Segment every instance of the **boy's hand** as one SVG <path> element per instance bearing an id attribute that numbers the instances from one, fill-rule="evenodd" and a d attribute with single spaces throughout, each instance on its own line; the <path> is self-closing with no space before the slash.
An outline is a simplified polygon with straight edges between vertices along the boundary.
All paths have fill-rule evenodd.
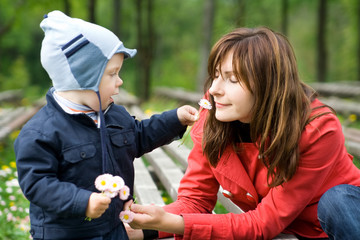
<path id="1" fill-rule="evenodd" d="M 88 205 L 86 211 L 86 216 L 93 219 L 98 218 L 104 213 L 109 206 L 111 200 L 112 199 L 100 193 L 97 193 L 93 192 L 90 196 L 88 203 Z"/>
<path id="2" fill-rule="evenodd" d="M 193 125 L 196 120 L 197 122 L 198 113 L 197 109 L 188 105 L 184 105 L 184 106 L 178 108 L 177 113 L 178 118 L 182 125 L 189 125 L 189 126 Z"/>

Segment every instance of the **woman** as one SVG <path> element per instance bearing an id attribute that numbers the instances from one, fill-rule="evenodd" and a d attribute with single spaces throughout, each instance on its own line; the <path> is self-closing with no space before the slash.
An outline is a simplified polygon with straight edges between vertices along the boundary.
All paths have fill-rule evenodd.
<path id="1" fill-rule="evenodd" d="M 184 239 L 270 239 L 282 232 L 294 234 L 300 238 L 322 239 L 328 236 L 323 230 L 317 216 L 317 212 L 320 198 L 329 189 L 337 185 L 354 187 L 359 192 L 360 180 L 360 170 L 352 163 L 352 156 L 347 153 L 341 126 L 333 110 L 318 100 L 314 91 L 299 79 L 294 51 L 285 37 L 266 28 L 247 29 L 241 28 L 223 36 L 214 46 L 209 57 L 208 68 L 209 77 L 205 88 L 207 97 L 213 106 L 211 110 L 202 110 L 199 120 L 192 128 L 192 136 L 194 147 L 189 156 L 187 170 L 181 182 L 178 193 L 178 199 L 173 203 L 164 207 L 131 205 L 131 210 L 136 213 L 130 227 L 159 230 L 159 237 L 165 236 L 165 232 L 179 234 Z M 243 214 L 211 214 L 217 199 L 216 195 L 220 184 L 228 197 L 246 213 Z M 321 212 L 323 224 L 334 224 L 339 227 L 338 223 L 328 220 L 331 216 L 324 205 Z M 360 206 L 359 193 L 356 192 L 354 201 L 358 202 L 353 206 Z M 339 193 L 331 194 L 326 199 L 326 205 Z M 335 234 L 332 226 L 327 225 L 329 236 Z M 355 227 L 360 225 L 360 219 L 353 219 Z M 360 211 L 354 207 L 348 212 Z M 350 200 L 343 193 L 344 201 Z M 351 234 L 360 234 L 352 229 Z M 349 239 L 342 235 L 341 239 Z"/>

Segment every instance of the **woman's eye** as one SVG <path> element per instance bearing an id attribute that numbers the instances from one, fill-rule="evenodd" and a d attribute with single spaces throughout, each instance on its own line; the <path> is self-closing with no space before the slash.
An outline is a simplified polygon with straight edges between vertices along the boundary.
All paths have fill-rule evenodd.
<path id="1" fill-rule="evenodd" d="M 226 82 L 236 83 L 239 81 L 234 77 L 236 76 L 228 76 L 224 79 Z"/>

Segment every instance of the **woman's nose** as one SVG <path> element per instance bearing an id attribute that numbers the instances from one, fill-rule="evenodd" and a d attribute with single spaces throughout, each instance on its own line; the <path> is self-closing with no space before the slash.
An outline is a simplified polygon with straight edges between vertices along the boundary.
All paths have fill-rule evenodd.
<path id="1" fill-rule="evenodd" d="M 214 79 L 212 83 L 210 88 L 209 89 L 209 93 L 212 95 L 217 95 L 221 94 L 222 90 L 221 92 L 221 77 L 218 77 Z"/>

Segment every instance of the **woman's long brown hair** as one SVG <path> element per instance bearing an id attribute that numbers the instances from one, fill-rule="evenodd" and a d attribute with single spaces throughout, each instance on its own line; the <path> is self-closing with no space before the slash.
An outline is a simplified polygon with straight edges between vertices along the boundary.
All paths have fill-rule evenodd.
<path id="1" fill-rule="evenodd" d="M 250 130 L 251 139 L 257 146 L 259 150 L 259 155 L 268 170 L 268 184 L 272 187 L 280 185 L 286 181 L 290 180 L 295 173 L 299 162 L 299 150 L 298 146 L 302 131 L 307 123 L 315 117 L 309 118 L 311 111 L 310 104 L 316 93 L 308 86 L 299 79 L 295 56 L 291 45 L 284 36 L 264 27 L 252 29 L 240 28 L 222 37 L 214 46 L 211 51 L 208 62 L 208 72 L 209 76 L 205 86 L 205 92 L 209 89 L 215 76 L 217 66 L 221 70 L 221 63 L 229 52 L 233 52 L 233 71 L 237 79 L 244 83 L 253 95 L 255 100 L 251 115 Z M 203 147 L 204 152 L 212 166 L 216 167 L 219 160 L 228 145 L 233 145 L 235 149 L 235 142 L 238 137 L 238 130 L 235 122 L 220 122 L 215 117 L 216 108 L 208 112 L 209 114 L 204 128 Z M 214 105 L 213 97 L 210 95 L 210 102 Z"/>

